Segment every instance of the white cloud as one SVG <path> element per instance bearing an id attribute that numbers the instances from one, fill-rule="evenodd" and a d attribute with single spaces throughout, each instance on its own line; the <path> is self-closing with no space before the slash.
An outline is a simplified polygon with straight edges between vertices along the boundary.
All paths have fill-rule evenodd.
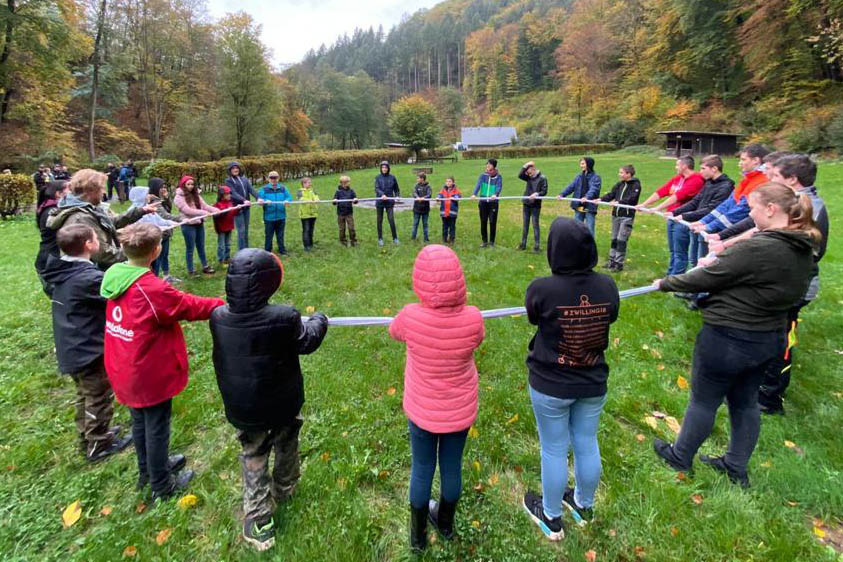
<path id="1" fill-rule="evenodd" d="M 229 12 L 244 11 L 250 14 L 256 22 L 262 25 L 262 40 L 271 49 L 273 61 L 277 64 L 299 62 L 309 49 L 318 49 L 321 44 L 331 45 L 343 33 L 351 34 L 356 27 L 366 29 L 383 25 L 385 32 L 400 21 L 404 14 L 410 14 L 422 8 L 429 8 L 442 0 L 369 0 L 359 3 L 347 0 L 239 0 L 235 2 L 228 0 L 208 0 L 209 12 L 217 20 Z"/>

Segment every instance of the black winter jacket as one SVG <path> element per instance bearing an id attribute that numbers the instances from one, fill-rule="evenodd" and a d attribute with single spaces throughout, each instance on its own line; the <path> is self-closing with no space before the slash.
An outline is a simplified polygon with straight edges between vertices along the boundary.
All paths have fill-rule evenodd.
<path id="1" fill-rule="evenodd" d="M 345 189 L 340 186 L 339 185 L 334 195 L 334 200 L 343 200 L 341 201 L 349 200 L 349 202 L 344 202 L 340 203 L 335 201 L 333 204 L 337 207 L 337 212 L 338 216 L 344 216 L 353 215 L 353 202 L 350 201 L 357 198 L 355 191 L 351 187 Z"/>
<path id="2" fill-rule="evenodd" d="M 414 186 L 413 195 L 414 198 L 423 198 L 428 200 L 432 198 L 432 189 L 429 183 L 418 183 Z M 417 214 L 429 214 L 430 208 L 430 201 L 414 201 L 413 212 Z"/>
<path id="3" fill-rule="evenodd" d="M 48 256 L 53 255 L 59 258 L 60 254 L 56 238 L 57 231 L 47 227 L 47 220 L 51 212 L 56 210 L 56 206 L 55 201 L 47 204 L 42 204 L 42 207 L 38 210 L 37 221 L 41 239 L 38 252 L 35 263 L 35 268 L 40 276 L 46 267 Z"/>
<path id="4" fill-rule="evenodd" d="M 378 198 L 385 195 L 388 197 L 400 197 L 400 192 L 397 180 L 390 172 L 390 165 L 385 161 L 380 164 L 387 167 L 387 174 L 379 173 L 374 182 L 375 192 L 375 196 Z M 395 201 L 390 199 L 385 201 L 380 200 L 376 201 L 376 208 L 391 208 L 395 206 Z"/>
<path id="5" fill-rule="evenodd" d="M 100 288 L 104 273 L 91 262 L 83 261 L 69 261 L 50 255 L 43 273 L 45 280 L 51 288 L 53 332 L 59 369 L 62 373 L 69 374 L 78 372 L 102 356 L 104 352 L 104 335 L 105 331 L 106 299 L 100 295 Z"/>
<path id="6" fill-rule="evenodd" d="M 606 202 L 615 201 L 620 204 L 633 206 L 638 204 L 642 188 L 638 178 L 633 177 L 628 181 L 620 181 L 615 184 L 610 191 L 602 196 L 600 200 Z M 633 209 L 613 207 L 612 212 L 612 217 L 629 218 L 634 218 L 636 211 Z"/>
<path id="7" fill-rule="evenodd" d="M 690 222 L 696 222 L 718 207 L 721 203 L 729 197 L 734 187 L 734 181 L 729 178 L 726 174 L 721 174 L 718 178 L 711 180 L 706 180 L 702 189 L 689 201 L 673 211 L 673 215 L 677 217 L 681 215 L 683 220 Z"/>
<path id="8" fill-rule="evenodd" d="M 538 169 L 535 176 L 531 177 L 527 174 L 526 168 L 522 167 L 519 173 L 519 178 L 527 183 L 524 190 L 522 202 L 525 206 L 541 208 L 542 200 L 540 199 L 530 200 L 529 196 L 535 193 L 540 197 L 546 196 L 548 191 L 548 183 L 546 178 Z"/>
<path id="9" fill-rule="evenodd" d="M 249 431 L 269 430 L 290 424 L 299 413 L 304 401 L 303 379 L 298 355 L 311 353 L 319 347 L 327 331 L 327 318 L 317 312 L 305 323 L 296 309 L 289 306 L 268 304 L 269 298 L 281 285 L 282 271 L 278 261 L 271 253 L 251 248 L 238 252 L 231 260 L 226 279 L 227 305 L 214 310 L 210 319 L 210 328 L 213 340 L 213 361 L 227 419 L 236 428 Z"/>
<path id="10" fill-rule="evenodd" d="M 529 321 L 539 328 L 530 343 L 527 361 L 530 386 L 541 393 L 559 398 L 583 398 L 600 396 L 606 393 L 609 368 L 603 355 L 609 341 L 609 326 L 617 319 L 620 303 L 618 290 L 611 276 L 593 272 L 598 256 L 594 239 L 584 224 L 569 218 L 559 217 L 552 222 L 547 245 L 547 257 L 553 275 L 535 279 L 527 288 L 525 303 Z"/>

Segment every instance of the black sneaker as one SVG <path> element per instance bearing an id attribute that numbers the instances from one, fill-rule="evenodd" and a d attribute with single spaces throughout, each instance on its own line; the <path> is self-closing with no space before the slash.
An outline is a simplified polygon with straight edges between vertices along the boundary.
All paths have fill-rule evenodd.
<path id="1" fill-rule="evenodd" d="M 733 483 L 736 484 L 745 489 L 750 487 L 750 483 L 746 472 L 740 472 L 733 469 L 726 465 L 724 457 L 711 457 L 706 455 L 700 454 L 698 458 L 702 463 L 707 465 L 719 472 L 726 474 Z"/>
<path id="2" fill-rule="evenodd" d="M 530 491 L 525 494 L 523 501 L 523 506 L 532 520 L 550 541 L 560 541 L 564 536 L 564 529 L 561 516 L 550 520 L 544 513 L 542 503 L 542 496 L 536 494 Z"/>
<path id="3" fill-rule="evenodd" d="M 563 495 L 563 504 L 571 513 L 572 517 L 577 525 L 584 526 L 593 518 L 593 508 L 582 508 L 577 505 L 575 499 L 575 491 L 573 488 L 567 487 Z"/>
<path id="4" fill-rule="evenodd" d="M 181 454 L 168 456 L 168 469 L 171 474 L 174 474 L 182 470 L 186 464 L 186 457 Z M 137 490 L 142 490 L 145 486 L 149 484 L 149 476 L 147 473 L 139 474 L 137 485 Z"/>
<path id="5" fill-rule="evenodd" d="M 516 247 L 517 250 L 522 250 L 520 251 L 526 250 L 526 244 L 523 243 Z"/>
<path id="6" fill-rule="evenodd" d="M 122 451 L 128 447 L 133 441 L 132 435 L 121 438 L 115 438 L 112 442 L 110 446 L 101 449 L 96 447 L 91 451 L 86 454 L 86 459 L 89 463 L 94 464 Z"/>
<path id="7" fill-rule="evenodd" d="M 660 439 L 653 439 L 653 447 L 656 454 L 660 457 L 672 468 L 678 472 L 691 472 L 692 467 L 683 465 L 677 458 L 673 450 L 673 445 Z"/>
<path id="8" fill-rule="evenodd" d="M 267 522 L 263 523 L 253 520 L 248 519 L 244 522 L 243 533 L 244 540 L 258 551 L 266 551 L 275 545 L 275 539 L 274 522 L 272 518 Z"/>
<path id="9" fill-rule="evenodd" d="M 186 470 L 179 472 L 176 476 L 171 475 L 169 486 L 164 490 L 160 492 L 152 491 L 151 497 L 151 501 L 168 500 L 178 493 L 186 489 L 190 480 L 192 479 L 195 474 L 192 470 Z"/>
<path id="10" fill-rule="evenodd" d="M 535 253 L 540 253 L 541 251 L 541 250 L 540 246 L 534 246 L 533 251 Z"/>

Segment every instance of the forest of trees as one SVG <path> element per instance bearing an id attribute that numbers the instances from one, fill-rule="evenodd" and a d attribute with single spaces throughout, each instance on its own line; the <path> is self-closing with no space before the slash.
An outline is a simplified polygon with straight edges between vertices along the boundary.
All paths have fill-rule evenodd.
<path id="1" fill-rule="evenodd" d="M 389 107 L 408 95 L 419 96 L 435 106 L 440 141 L 456 141 L 461 125 L 515 125 L 522 143 L 611 142 L 621 145 L 653 143 L 657 129 L 677 126 L 741 132 L 750 138 L 806 151 L 843 150 L 843 0 L 449 0 L 409 16 L 386 32 L 373 12 L 373 26 L 332 39 L 283 73 L 273 69 L 258 26 L 246 13 L 230 14 L 216 22 L 208 14 L 206 0 L 0 0 L 0 165 L 14 165 L 60 159 L 76 164 L 126 158 L 212 159 L 232 155 L 375 147 L 395 138 L 389 127 Z"/>

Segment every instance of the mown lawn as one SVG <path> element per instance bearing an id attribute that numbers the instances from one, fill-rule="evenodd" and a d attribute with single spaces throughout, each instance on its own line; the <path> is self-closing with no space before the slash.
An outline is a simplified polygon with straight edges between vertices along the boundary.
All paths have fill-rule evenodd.
<path id="1" fill-rule="evenodd" d="M 135 491 L 136 465 L 133 451 L 90 468 L 76 451 L 72 381 L 56 374 L 48 303 L 32 268 L 39 238 L 31 216 L 0 222 L 0 269 L 4 287 L 0 317 L 0 558 L 8 560 L 119 560 L 130 546 L 142 560 L 399 560 L 409 558 L 407 542 L 409 450 L 406 420 L 401 408 L 404 350 L 381 328 L 331 328 L 321 350 L 303 360 L 307 398 L 301 442 L 303 476 L 295 498 L 277 511 L 277 545 L 269 553 L 254 554 L 240 538 L 239 446 L 223 413 L 210 358 L 211 340 L 205 323 L 184 325 L 191 358 L 191 383 L 174 401 L 171 451 L 185 453 L 197 475 L 189 491 L 199 498 L 196 506 L 183 511 L 173 502 L 139 511 L 146 498 Z M 458 539 L 451 544 L 434 543 L 424 560 L 581 560 L 593 549 L 597 560 L 833 560 L 841 558 L 815 534 L 815 523 L 838 529 L 843 515 L 843 414 L 843 327 L 839 310 L 843 300 L 843 252 L 836 239 L 843 230 L 843 164 L 822 164 L 818 183 L 832 215 L 832 242 L 823 264 L 821 297 L 804 311 L 786 417 L 764 418 L 760 442 L 749 469 L 753 487 L 744 492 L 698 463 L 696 474 L 681 481 L 652 454 L 651 439 L 674 436 L 663 420 L 653 429 L 644 420 L 655 409 L 680 419 L 689 398 L 676 379 L 689 376 L 691 352 L 700 317 L 670 295 L 652 294 L 625 300 L 612 333 L 610 391 L 599 434 L 605 472 L 598 492 L 596 520 L 586 530 L 571 526 L 562 544 L 548 543 L 521 510 L 520 499 L 527 488 L 539 489 L 539 448 L 526 385 L 525 352 L 532 331 L 524 317 L 487 321 L 487 338 L 476 354 L 481 386 L 477 436 L 469 440 L 464 459 L 464 495 L 458 511 Z M 316 252 L 302 253 L 298 220 L 288 220 L 285 282 L 273 300 L 340 316 L 393 314 L 413 298 L 410 273 L 419 244 L 409 242 L 411 213 L 397 213 L 402 245 L 377 248 L 373 210 L 360 209 L 355 212 L 361 244 L 357 249 L 338 246 L 334 208 L 322 207 L 316 227 Z M 458 222 L 456 248 L 468 277 L 469 302 L 483 309 L 520 305 L 531 278 L 549 273 L 545 255 L 514 250 L 520 238 L 520 204 L 502 203 L 497 249 L 480 250 L 477 211 L 465 202 Z M 667 259 L 662 221 L 650 215 L 636 220 L 627 270 L 616 277 L 620 289 L 644 285 L 663 274 Z M 671 175 L 673 162 L 636 154 L 597 155 L 597 170 L 610 187 L 620 164 L 635 163 L 647 194 Z M 465 193 L 472 188 L 483 161 L 436 165 L 430 181 L 437 189 L 451 173 Z M 556 194 L 577 171 L 577 157 L 538 159 Z M 213 277 L 186 281 L 183 289 L 203 295 L 223 295 L 224 272 Z M 722 410 L 714 433 L 701 452 L 720 453 L 728 440 L 727 418 Z M 515 178 L 521 162 L 501 161 L 505 195 L 519 194 L 524 185 Z M 371 196 L 374 169 L 349 173 L 359 196 Z M 173 274 L 185 276 L 183 240 L 177 232 L 170 252 Z M 74 500 L 81 500 L 83 516 L 73 527 L 62 528 L 61 511 Z M 602 210 L 598 218 L 598 242 L 602 257 L 609 245 L 610 216 Z M 542 216 L 543 237 L 556 213 L 571 214 L 567 204 L 546 204 Z M 315 178 L 315 190 L 324 199 L 332 197 L 337 176 Z M 410 165 L 393 167 L 405 194 L 414 184 Z M 253 212 L 251 243 L 258 246 L 264 239 L 260 212 Z M 442 223 L 432 214 L 432 240 L 440 240 Z M 215 255 L 216 237 L 208 224 L 208 257 Z M 128 412 L 119 406 L 116 420 L 128 427 Z M 738 177 L 736 161 L 728 161 L 727 174 Z M 172 532 L 162 545 L 155 541 L 162 529 Z"/>

